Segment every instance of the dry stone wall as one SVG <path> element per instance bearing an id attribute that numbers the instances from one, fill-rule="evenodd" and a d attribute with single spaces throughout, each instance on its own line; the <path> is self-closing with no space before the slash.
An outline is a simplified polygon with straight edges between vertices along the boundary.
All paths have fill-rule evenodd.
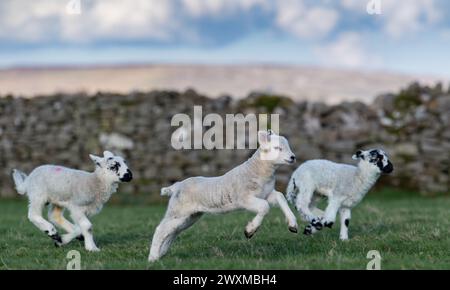
<path id="1" fill-rule="evenodd" d="M 28 172 L 38 165 L 50 163 L 88 170 L 93 169 L 88 153 L 100 154 L 106 148 L 126 155 L 135 176 L 134 182 L 121 187 L 117 200 L 159 201 L 159 187 L 190 176 L 200 175 L 209 176 L 220 175 L 248 158 L 254 150 L 174 150 L 171 145 L 171 135 L 177 127 L 171 127 L 171 118 L 178 113 L 193 115 L 193 106 L 198 105 L 203 107 L 203 115 L 210 113 L 226 114 L 271 113 L 280 114 L 280 133 L 288 137 L 292 148 L 298 158 L 297 167 L 300 162 L 315 158 L 324 158 L 340 162 L 352 163 L 351 156 L 357 149 L 377 147 L 384 148 L 390 155 L 395 167 L 394 175 L 382 177 L 378 186 L 386 185 L 416 190 L 425 194 L 448 193 L 450 185 L 449 167 L 450 153 L 450 93 L 441 86 L 429 87 L 412 84 L 399 93 L 381 95 L 370 105 L 357 102 L 329 106 L 322 103 L 294 102 L 286 97 L 254 93 L 245 99 L 237 100 L 227 96 L 216 99 L 210 99 L 191 90 L 181 93 L 169 91 L 136 92 L 125 95 L 101 93 L 90 95 L 85 94 L 41 96 L 30 99 L 10 96 L 0 97 L 0 197 L 15 196 L 10 175 L 12 168 L 18 168 Z M 277 187 L 283 191 L 294 167 L 282 166 L 277 175 Z"/>

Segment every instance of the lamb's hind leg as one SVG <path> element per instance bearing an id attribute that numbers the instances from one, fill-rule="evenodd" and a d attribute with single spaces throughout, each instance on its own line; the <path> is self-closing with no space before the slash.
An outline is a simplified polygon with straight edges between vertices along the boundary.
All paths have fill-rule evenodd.
<path id="1" fill-rule="evenodd" d="M 31 199 L 29 206 L 28 217 L 31 222 L 42 231 L 44 232 L 50 237 L 57 243 L 62 242 L 61 237 L 58 233 L 55 227 L 49 222 L 42 217 L 42 211 L 46 201 L 41 199 Z"/>
<path id="2" fill-rule="evenodd" d="M 166 215 L 159 225 L 157 227 L 153 236 L 148 261 L 153 262 L 157 260 L 167 253 L 170 246 L 178 234 L 185 229 L 189 227 L 198 220 L 198 218 L 194 218 L 190 215 L 181 217 L 177 217 L 170 215 Z"/>
<path id="3" fill-rule="evenodd" d="M 71 233 L 75 230 L 75 226 L 70 222 L 63 216 L 63 208 L 50 204 L 48 210 L 48 217 L 49 219 L 53 224 L 58 226 L 65 230 L 67 233 Z"/>
<path id="4" fill-rule="evenodd" d="M 315 215 L 311 210 L 310 206 L 313 199 L 314 189 L 310 188 L 304 185 L 299 188 L 299 193 L 296 200 L 296 207 L 300 214 L 301 218 L 305 221 L 309 223 L 305 228 L 303 234 L 308 235 L 315 233 L 317 231 L 321 230 L 323 226 L 321 222 L 321 218 Z"/>
<path id="5" fill-rule="evenodd" d="M 163 256 L 166 254 L 172 243 L 181 232 L 187 229 L 195 223 L 202 215 L 201 213 L 197 213 L 192 215 L 187 218 L 185 222 L 178 227 L 174 232 L 173 234 L 169 235 L 167 239 L 163 242 L 160 252 L 160 255 Z"/>
<path id="6" fill-rule="evenodd" d="M 319 197 L 321 196 L 313 195 L 309 208 L 311 212 L 315 217 L 316 215 L 316 219 L 320 221 L 322 220 L 324 215 L 324 211 L 318 208 L 317 205 L 321 198 Z M 311 223 L 305 227 L 304 234 L 308 235 L 317 233 L 319 230 Z"/>
<path id="7" fill-rule="evenodd" d="M 251 222 L 249 222 L 245 229 L 245 236 L 249 239 L 253 236 L 260 226 L 265 216 L 269 212 L 270 208 L 268 201 L 258 198 L 254 197 L 250 197 L 252 198 L 247 199 L 245 203 L 241 206 L 246 209 L 253 212 L 257 213 L 257 214 L 253 219 Z"/>
<path id="8" fill-rule="evenodd" d="M 77 226 L 73 224 L 64 217 L 63 213 L 64 209 L 61 207 L 54 205 L 50 205 L 48 213 L 49 219 L 53 224 L 59 226 L 67 232 L 67 233 L 61 236 L 61 242 L 56 242 L 56 246 L 61 246 L 67 244 L 71 241 L 76 238 L 80 240 L 85 240 L 81 233 L 81 229 Z"/>

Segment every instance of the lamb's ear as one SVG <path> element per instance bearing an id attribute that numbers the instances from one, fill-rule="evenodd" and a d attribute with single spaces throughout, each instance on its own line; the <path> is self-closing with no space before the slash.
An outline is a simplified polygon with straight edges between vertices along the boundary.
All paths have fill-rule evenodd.
<path id="1" fill-rule="evenodd" d="M 363 151 L 359 150 L 352 156 L 352 159 L 357 160 L 360 158 L 361 158 L 362 154 L 362 152 Z"/>
<path id="2" fill-rule="evenodd" d="M 111 158 L 115 156 L 114 155 L 112 152 L 108 151 L 104 151 L 103 155 L 105 159 Z"/>
<path id="3" fill-rule="evenodd" d="M 103 158 L 96 156 L 92 154 L 89 154 L 90 159 L 97 165 L 95 166 L 97 166 L 101 167 L 101 163 L 103 159 Z"/>
<path id="4" fill-rule="evenodd" d="M 264 144 L 268 143 L 270 140 L 270 133 L 267 131 L 258 131 L 258 141 L 261 145 Z"/>

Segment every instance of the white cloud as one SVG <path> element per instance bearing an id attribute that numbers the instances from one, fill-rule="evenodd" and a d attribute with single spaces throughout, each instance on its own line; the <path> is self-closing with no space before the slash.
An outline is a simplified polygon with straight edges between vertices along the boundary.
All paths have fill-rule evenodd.
<path id="1" fill-rule="evenodd" d="M 384 29 L 387 34 L 394 37 L 399 37 L 405 34 L 418 32 L 428 26 L 438 22 L 441 18 L 441 14 L 438 9 L 436 0 L 407 0 L 409 1 L 402 0 L 398 1 L 390 0 L 386 0 L 382 2 L 382 12 L 384 15 Z"/>
<path id="2" fill-rule="evenodd" d="M 271 0 L 215 0 L 211 1 L 199 0 L 181 0 L 183 5 L 186 10 L 187 14 L 193 17 L 209 16 L 216 17 L 220 17 L 220 16 L 238 11 L 247 11 L 253 8 L 258 7 L 267 10 L 271 5 Z"/>
<path id="3" fill-rule="evenodd" d="M 67 40 L 73 41 L 94 39 L 98 40 L 107 39 L 136 40 L 148 39 L 163 40 L 170 40 L 172 36 L 179 27 L 179 23 L 175 14 L 172 1 L 148 0 L 129 0 L 125 1 L 117 0 L 110 0 L 106 1 L 97 1 L 93 2 L 93 6 L 84 10 L 79 19 L 77 16 L 64 16 L 62 19 L 62 37 Z"/>
<path id="4" fill-rule="evenodd" d="M 323 65 L 330 66 L 335 66 L 347 68 L 372 68 L 378 66 L 380 63 L 379 57 L 375 54 L 368 51 L 364 44 L 362 36 L 357 33 L 352 32 L 348 32 L 340 35 L 337 40 L 326 45 L 316 48 L 316 54 Z"/>
<path id="5" fill-rule="evenodd" d="M 278 2 L 276 14 L 276 22 L 279 27 L 291 33 L 300 38 L 310 38 L 314 37 L 318 38 L 326 36 L 334 29 L 337 24 L 339 17 L 338 12 L 332 8 L 315 6 L 307 6 L 303 0 L 285 0 Z"/>
<path id="6" fill-rule="evenodd" d="M 0 2 L 0 38 L 15 39 L 28 42 L 36 42 L 45 39 L 51 39 L 55 31 L 55 24 L 58 25 L 58 20 L 55 16 L 63 13 L 65 7 L 52 0 L 45 0 L 39 1 L 39 6 L 36 2 L 32 2 L 20 0 L 7 0 Z"/>
<path id="7" fill-rule="evenodd" d="M 381 30 L 389 36 L 396 38 L 413 33 L 419 32 L 429 26 L 439 22 L 442 18 L 442 14 L 439 9 L 439 5 L 443 1 L 435 0 L 380 0 L 382 15 L 366 16 L 369 17 L 373 17 L 381 22 Z M 369 1 L 353 0 L 342 0 L 341 4 L 344 9 L 346 9 L 352 13 L 366 14 L 366 6 Z"/>
<path id="8" fill-rule="evenodd" d="M 92 40 L 118 39 L 123 40 L 140 40 L 145 39 L 168 40 L 178 31 L 179 23 L 175 13 L 174 1 L 146 0 L 107 0 L 81 1 L 83 12 L 79 15 L 70 15 L 66 13 L 66 5 L 69 1 L 53 0 L 41 0 L 37 1 L 19 0 L 3 0 L 0 5 L 0 39 L 15 40 L 26 42 L 43 42 L 47 40 L 74 42 L 88 42 Z"/>

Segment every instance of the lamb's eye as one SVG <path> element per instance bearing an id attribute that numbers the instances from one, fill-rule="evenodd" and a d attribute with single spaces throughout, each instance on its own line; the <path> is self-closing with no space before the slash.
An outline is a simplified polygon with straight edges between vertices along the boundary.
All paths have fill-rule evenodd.
<path id="1" fill-rule="evenodd" d="M 116 162 L 113 166 L 110 167 L 110 170 L 115 171 L 117 172 L 120 166 L 120 164 Z"/>
<path id="2" fill-rule="evenodd" d="M 275 150 L 282 151 L 282 148 L 278 146 L 274 147 Z"/>

